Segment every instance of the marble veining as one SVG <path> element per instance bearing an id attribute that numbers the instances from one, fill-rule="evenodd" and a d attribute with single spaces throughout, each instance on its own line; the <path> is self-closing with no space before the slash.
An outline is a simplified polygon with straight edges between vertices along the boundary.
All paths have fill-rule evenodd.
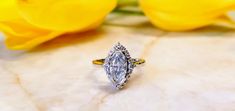
<path id="1" fill-rule="evenodd" d="M 211 27 L 189 32 L 165 32 L 154 28 L 147 23 L 143 23 L 138 27 L 124 27 L 107 25 L 102 27 L 97 31 L 80 34 L 73 34 L 53 40 L 38 47 L 28 52 L 16 52 L 7 50 L 1 43 L 0 50 L 0 111 L 98 111 L 175 111 L 235 111 L 235 83 L 234 79 L 235 75 L 235 34 L 233 30 Z M 127 46 L 133 58 L 141 57 L 146 59 L 146 64 L 141 67 L 136 67 L 128 83 L 124 89 L 118 91 L 111 86 L 102 67 L 94 66 L 91 62 L 93 59 L 107 56 L 108 49 L 114 45 L 118 41 Z"/>

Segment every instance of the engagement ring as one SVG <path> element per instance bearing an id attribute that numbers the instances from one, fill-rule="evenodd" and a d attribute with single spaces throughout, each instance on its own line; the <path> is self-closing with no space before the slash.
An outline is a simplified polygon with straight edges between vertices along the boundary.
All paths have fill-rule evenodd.
<path id="1" fill-rule="evenodd" d="M 130 75 L 132 72 L 135 66 L 138 65 L 145 63 L 145 61 L 146 60 L 142 59 L 131 58 L 128 51 L 124 46 L 119 43 L 117 43 L 110 51 L 108 55 L 105 59 L 101 59 L 93 60 L 93 64 L 99 65 L 103 65 L 107 75 L 109 79 L 116 88 L 119 89 L 124 88 L 122 87 L 126 84 L 130 77 Z"/>

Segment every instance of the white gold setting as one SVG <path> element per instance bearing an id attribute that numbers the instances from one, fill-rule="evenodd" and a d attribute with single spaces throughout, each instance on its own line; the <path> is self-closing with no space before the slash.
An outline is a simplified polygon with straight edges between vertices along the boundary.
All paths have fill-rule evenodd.
<path id="1" fill-rule="evenodd" d="M 131 58 L 131 57 L 128 51 L 124 46 L 119 43 L 117 43 L 109 52 L 107 57 L 104 59 L 94 60 L 93 62 L 94 64 L 103 65 L 107 75 L 109 79 L 116 88 L 119 89 L 123 88 L 125 84 L 126 84 L 129 79 L 132 72 L 135 66 L 141 64 L 145 62 L 145 60 L 141 59 L 135 59 Z"/>

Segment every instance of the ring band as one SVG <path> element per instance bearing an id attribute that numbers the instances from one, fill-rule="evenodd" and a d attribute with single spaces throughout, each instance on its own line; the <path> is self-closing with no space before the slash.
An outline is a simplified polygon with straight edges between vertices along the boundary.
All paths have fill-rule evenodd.
<path id="1" fill-rule="evenodd" d="M 145 63 L 145 60 L 144 59 L 134 58 L 136 59 L 132 59 L 134 64 L 137 65 L 139 65 Z M 95 59 L 97 60 L 93 60 L 92 63 L 96 65 L 103 65 L 105 61 L 105 59 Z"/>
<path id="2" fill-rule="evenodd" d="M 115 45 L 109 53 L 107 57 L 104 59 L 97 59 L 92 61 L 93 64 L 99 65 L 103 65 L 107 75 L 109 79 L 117 89 L 119 89 L 123 88 L 125 84 L 126 84 L 129 79 L 132 72 L 135 66 L 145 63 L 145 59 L 131 58 L 129 53 L 125 47 L 119 43 Z"/>

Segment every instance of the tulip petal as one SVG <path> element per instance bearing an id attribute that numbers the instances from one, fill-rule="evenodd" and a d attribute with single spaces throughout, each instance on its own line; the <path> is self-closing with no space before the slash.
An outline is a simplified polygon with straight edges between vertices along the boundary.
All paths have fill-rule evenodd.
<path id="1" fill-rule="evenodd" d="M 0 21 L 5 21 L 15 19 L 21 18 L 20 17 L 17 11 L 16 5 L 16 1 L 14 0 L 0 0 Z"/>
<path id="2" fill-rule="evenodd" d="M 174 31 L 180 31 L 189 30 L 213 24 L 218 21 L 218 19 L 222 16 L 228 11 L 235 8 L 235 1 L 233 0 L 197 0 L 193 1 L 189 0 L 140 0 L 140 3 L 141 7 L 146 15 L 147 16 L 148 16 L 151 22 L 155 25 L 163 29 Z"/>
<path id="3" fill-rule="evenodd" d="M 214 25 L 221 26 L 222 26 L 235 29 L 235 24 L 234 20 L 232 20 L 229 16 L 225 15 L 223 16 L 222 16 L 218 18 L 217 19 L 214 24 Z"/>
<path id="4" fill-rule="evenodd" d="M 14 50 L 27 50 L 32 48 L 44 42 L 52 39 L 64 33 L 65 32 L 62 32 L 50 31 L 36 28 L 27 23 L 23 20 L 15 20 L 17 21 L 0 22 L 0 28 L 4 33 L 6 36 L 6 40 L 5 42 L 8 48 Z"/>
<path id="5" fill-rule="evenodd" d="M 102 19 L 114 8 L 116 4 L 116 0 L 101 0 L 103 1 L 97 0 L 46 0 L 18 0 L 18 5 L 21 13 L 24 19 L 28 21 L 29 23 L 41 28 L 49 30 L 66 31 L 75 31 L 80 30 L 86 28 L 91 25 Z"/>
<path id="6" fill-rule="evenodd" d="M 116 4 L 116 0 L 106 0 L 101 2 L 97 0 L 90 1 L 80 0 L 19 0 L 16 2 L 18 0 L 2 0 L 0 3 L 0 14 L 4 16 L 0 16 L 0 29 L 6 36 L 6 44 L 8 48 L 15 50 L 25 50 L 30 49 L 42 43 L 52 39 L 66 33 L 73 32 L 73 31 L 80 32 L 93 29 L 99 26 L 102 22 L 106 14 L 112 10 Z"/>

